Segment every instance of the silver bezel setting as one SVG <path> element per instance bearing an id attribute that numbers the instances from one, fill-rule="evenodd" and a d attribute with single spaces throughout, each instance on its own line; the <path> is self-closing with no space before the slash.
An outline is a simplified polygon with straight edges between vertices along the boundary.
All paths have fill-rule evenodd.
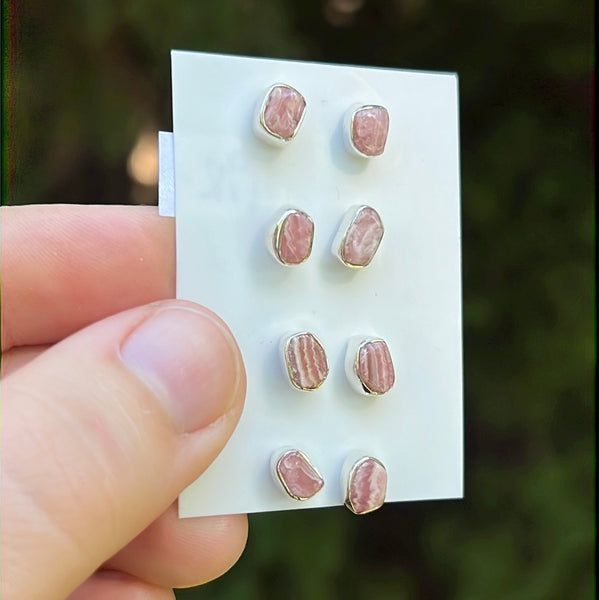
<path id="1" fill-rule="evenodd" d="M 330 371 L 330 367 L 327 354 L 322 343 L 314 333 L 307 331 L 303 331 L 288 335 L 287 335 L 282 338 L 281 351 L 283 362 L 283 366 L 289 381 L 293 388 L 303 392 L 313 392 L 321 388 L 328 376 Z M 303 335 L 308 335 L 312 337 L 320 347 L 322 350 L 325 358 L 327 370 L 324 377 L 317 387 L 310 388 L 305 388 L 298 385 L 294 382 L 291 364 L 288 357 L 288 349 L 291 342 L 294 338 Z"/>
<path id="2" fill-rule="evenodd" d="M 395 366 L 389 345 L 386 340 L 380 337 L 359 336 L 353 336 L 348 342 L 345 360 L 345 370 L 347 379 L 353 390 L 362 395 L 369 396 L 382 396 L 387 394 L 392 388 L 384 392 L 378 392 L 369 388 L 362 379 L 359 372 L 359 361 L 360 353 L 363 347 L 370 343 L 377 342 L 383 342 L 389 352 L 395 373 Z"/>
<path id="3" fill-rule="evenodd" d="M 386 468 L 382 462 L 378 459 L 369 455 L 366 455 L 354 461 L 349 469 L 345 478 L 345 498 L 344 505 L 354 514 L 359 515 L 363 515 L 371 513 L 377 510 L 383 506 L 385 500 L 377 506 L 365 511 L 357 512 L 351 501 L 350 492 L 351 484 L 356 472 L 361 465 L 367 461 L 373 461 L 380 465 L 385 471 L 386 474 L 387 472 Z"/>
<path id="4" fill-rule="evenodd" d="M 389 111 L 385 106 L 378 104 L 354 104 L 347 112 L 344 119 L 344 135 L 346 147 L 351 154 L 358 157 L 369 159 L 376 158 L 384 153 L 389 133 L 388 131 L 383 149 L 379 154 L 373 155 L 369 155 L 362 152 L 354 145 L 353 137 L 354 129 L 354 119 L 357 113 L 362 110 L 375 109 L 384 109 L 389 118 Z"/>
<path id="5" fill-rule="evenodd" d="M 312 251 L 314 239 L 314 222 L 310 215 L 299 209 L 290 208 L 285 210 L 275 223 L 274 227 L 269 228 L 266 241 L 268 250 L 278 263 L 287 267 L 293 267 L 298 266 L 306 262 L 310 256 Z M 295 263 L 285 262 L 281 256 L 281 243 L 282 229 L 285 222 L 288 217 L 294 214 L 303 214 L 312 224 L 313 231 L 309 250 L 307 255 L 301 262 Z"/>
<path id="6" fill-rule="evenodd" d="M 262 98 L 258 103 L 255 113 L 254 122 L 254 131 L 258 138 L 272 145 L 281 147 L 287 145 L 290 141 L 294 139 L 302 124 L 307 110 L 307 103 L 305 97 L 295 88 L 289 84 L 279 83 L 275 83 L 269 87 Z M 265 111 L 268 100 L 271 93 L 277 87 L 285 88 L 291 90 L 299 95 L 304 101 L 304 108 L 300 118 L 291 136 L 284 137 L 271 130 L 267 125 L 265 121 Z"/>
<path id="7" fill-rule="evenodd" d="M 384 224 L 380 215 L 372 206 L 366 205 L 357 205 L 351 207 L 345 214 L 332 243 L 331 250 L 332 254 L 345 266 L 352 269 L 361 269 L 369 266 L 379 250 L 385 231 Z M 365 208 L 374 211 L 380 220 L 383 231 L 376 249 L 369 262 L 364 265 L 357 265 L 347 262 L 344 257 L 344 249 L 348 234 L 351 228 L 361 213 Z"/>
<path id="8" fill-rule="evenodd" d="M 291 498 L 298 501 L 306 501 L 312 499 L 321 491 L 324 486 L 324 479 L 319 471 L 310 460 L 305 453 L 296 448 L 288 447 L 274 453 L 271 461 L 272 465 L 272 472 L 276 481 L 277 481 L 284 492 Z M 314 471 L 323 482 L 323 484 L 317 492 L 311 496 L 307 497 L 301 497 L 292 493 L 284 479 L 284 478 L 280 470 L 280 464 L 284 457 L 292 453 L 298 453 Z"/>

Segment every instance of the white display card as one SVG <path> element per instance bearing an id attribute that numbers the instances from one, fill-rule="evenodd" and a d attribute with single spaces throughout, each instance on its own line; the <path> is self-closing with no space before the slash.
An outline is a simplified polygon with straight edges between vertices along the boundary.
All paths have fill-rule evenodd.
<path id="1" fill-rule="evenodd" d="M 245 409 L 237 430 L 214 464 L 179 497 L 179 510 L 182 517 L 309 508 L 342 505 L 345 497 L 341 473 L 345 457 L 357 450 L 381 460 L 388 472 L 387 501 L 457 498 L 463 495 L 462 357 L 458 84 L 456 75 L 272 60 L 176 51 L 172 53 L 177 252 L 177 297 L 207 305 L 228 323 L 244 355 L 248 385 Z M 344 363 L 348 339 L 357 334 L 383 338 L 389 346 L 397 374 L 394 388 L 383 396 L 367 397 L 356 393 L 346 379 Z M 301 92 L 307 101 L 306 114 L 297 136 L 283 148 L 269 146 L 252 133 L 255 105 L 275 82 L 289 84 Z M 364 204 L 376 208 L 384 222 L 385 234 L 373 262 L 365 269 L 349 269 L 331 254 L 331 243 L 349 206 Z M 331 372 L 320 389 L 308 393 L 293 389 L 282 366 L 279 344 L 284 334 L 310 330 L 323 342 Z M 267 251 L 265 239 L 274 219 L 288 207 L 308 212 L 316 226 L 312 253 L 308 261 L 298 267 L 282 267 Z M 385 152 L 371 160 L 350 155 L 344 145 L 343 118 L 348 108 L 356 103 L 386 106 L 391 119 Z M 297 448 L 307 455 L 326 481 L 317 496 L 302 502 L 291 499 L 279 489 L 270 472 L 271 454 L 281 447 Z"/>

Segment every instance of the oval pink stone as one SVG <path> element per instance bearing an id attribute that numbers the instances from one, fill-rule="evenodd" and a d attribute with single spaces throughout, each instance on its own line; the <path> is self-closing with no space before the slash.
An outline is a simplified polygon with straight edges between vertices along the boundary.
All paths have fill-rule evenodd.
<path id="1" fill-rule="evenodd" d="M 275 252 L 278 259 L 285 265 L 297 265 L 303 263 L 310 255 L 312 248 L 314 229 L 314 224 L 311 218 L 305 212 L 294 210 L 287 213 L 277 227 L 274 240 Z"/>
<path id="2" fill-rule="evenodd" d="M 322 489 L 324 481 L 319 472 L 313 467 L 304 454 L 296 450 L 292 450 L 284 453 L 278 460 L 276 464 L 276 469 L 277 475 L 287 493 L 295 499 L 300 500 L 306 500 L 312 497 Z"/>
<path id="3" fill-rule="evenodd" d="M 369 457 L 365 457 L 357 462 L 353 467 L 349 478 L 347 491 L 346 506 L 356 514 L 360 515 L 371 512 L 381 507 L 384 503 L 386 495 L 387 481 L 387 475 L 385 467 L 376 459 Z"/>
<path id="4" fill-rule="evenodd" d="M 378 395 L 388 392 L 393 386 L 395 382 L 395 376 L 393 362 L 387 344 L 382 340 L 374 340 L 363 343 L 359 348 L 356 367 L 356 372 L 365 391 L 371 394 Z"/>
<path id="5" fill-rule="evenodd" d="M 285 360 L 289 377 L 293 386 L 301 390 L 310 391 L 317 389 L 322 385 L 328 375 L 329 369 L 325 351 L 318 339 L 312 333 L 299 333 L 289 338 L 285 346 Z"/>
<path id="6" fill-rule="evenodd" d="M 389 117 L 388 112 L 383 106 L 367 106 L 356 111 L 353 116 L 351 131 L 351 140 L 354 147 L 362 154 L 368 157 L 378 156 L 383 153 L 387 138 L 389 126 Z"/>
<path id="7" fill-rule="evenodd" d="M 294 137 L 302 120 L 306 106 L 306 102 L 303 96 L 296 90 L 290 86 L 282 85 L 276 85 L 271 88 L 265 101 L 261 119 L 263 125 L 268 132 L 278 138 L 288 141 Z"/>
<path id="8" fill-rule="evenodd" d="M 378 249 L 384 233 L 384 228 L 380 217 L 376 210 L 367 206 L 362 206 L 357 211 L 352 221 L 345 234 L 341 249 L 341 258 L 346 265 L 353 267 L 365 267 L 371 262 Z"/>

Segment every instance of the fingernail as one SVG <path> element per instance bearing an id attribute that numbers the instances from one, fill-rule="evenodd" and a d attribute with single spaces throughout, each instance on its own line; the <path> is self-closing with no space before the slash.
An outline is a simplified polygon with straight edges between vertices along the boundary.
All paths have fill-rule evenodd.
<path id="1" fill-rule="evenodd" d="M 234 403 L 242 368 L 234 340 L 224 326 L 207 313 L 183 307 L 173 307 L 160 310 L 138 326 L 125 340 L 121 347 L 121 358 L 125 365 L 142 379 L 156 394 L 163 403 L 177 430 L 181 432 L 192 432 L 209 425 L 230 409 Z"/>

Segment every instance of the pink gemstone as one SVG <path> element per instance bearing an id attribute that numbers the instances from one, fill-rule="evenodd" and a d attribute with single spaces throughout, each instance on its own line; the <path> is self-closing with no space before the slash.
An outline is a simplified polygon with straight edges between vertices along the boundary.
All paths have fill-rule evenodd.
<path id="1" fill-rule="evenodd" d="M 378 395 L 386 393 L 393 387 L 395 380 L 395 374 L 392 359 L 387 344 L 382 340 L 373 340 L 362 344 L 359 349 L 357 360 L 356 371 L 359 378 L 365 391 L 371 394 Z"/>
<path id="2" fill-rule="evenodd" d="M 348 483 L 346 505 L 356 514 L 363 514 L 374 511 L 382 506 L 385 500 L 387 484 L 387 475 L 385 467 L 376 459 L 369 457 L 362 458 L 353 466 Z"/>
<path id="3" fill-rule="evenodd" d="M 314 224 L 311 218 L 304 212 L 294 210 L 289 211 L 277 227 L 274 240 L 275 244 L 275 251 L 278 258 L 283 264 L 290 265 L 297 265 L 302 263 L 309 257 L 311 252 L 314 232 Z"/>
<path id="4" fill-rule="evenodd" d="M 298 500 L 306 500 L 312 497 L 321 490 L 324 484 L 324 480 L 319 473 L 310 463 L 304 454 L 296 450 L 292 450 L 284 453 L 278 460 L 276 464 L 276 471 L 280 481 L 289 495 Z"/>
<path id="5" fill-rule="evenodd" d="M 268 132 L 278 138 L 288 141 L 294 137 L 302 120 L 306 106 L 306 102 L 303 96 L 296 90 L 290 86 L 282 85 L 277 85 L 272 87 L 264 104 L 261 122 Z"/>
<path id="6" fill-rule="evenodd" d="M 285 360 L 290 380 L 295 387 L 301 390 L 310 391 L 319 388 L 325 380 L 329 371 L 328 363 L 324 349 L 315 336 L 310 333 L 300 333 L 290 337 L 285 346 Z"/>
<path id="7" fill-rule="evenodd" d="M 388 112 L 383 106 L 367 106 L 356 111 L 353 116 L 351 130 L 351 140 L 354 147 L 362 154 L 369 157 L 377 156 L 383 153 L 387 138 L 389 126 L 389 117 Z"/>
<path id="8" fill-rule="evenodd" d="M 370 263 L 377 251 L 384 233 L 384 228 L 380 216 L 372 207 L 364 206 L 358 209 L 345 235 L 341 250 L 341 257 L 344 263 L 353 267 L 365 267 Z"/>

